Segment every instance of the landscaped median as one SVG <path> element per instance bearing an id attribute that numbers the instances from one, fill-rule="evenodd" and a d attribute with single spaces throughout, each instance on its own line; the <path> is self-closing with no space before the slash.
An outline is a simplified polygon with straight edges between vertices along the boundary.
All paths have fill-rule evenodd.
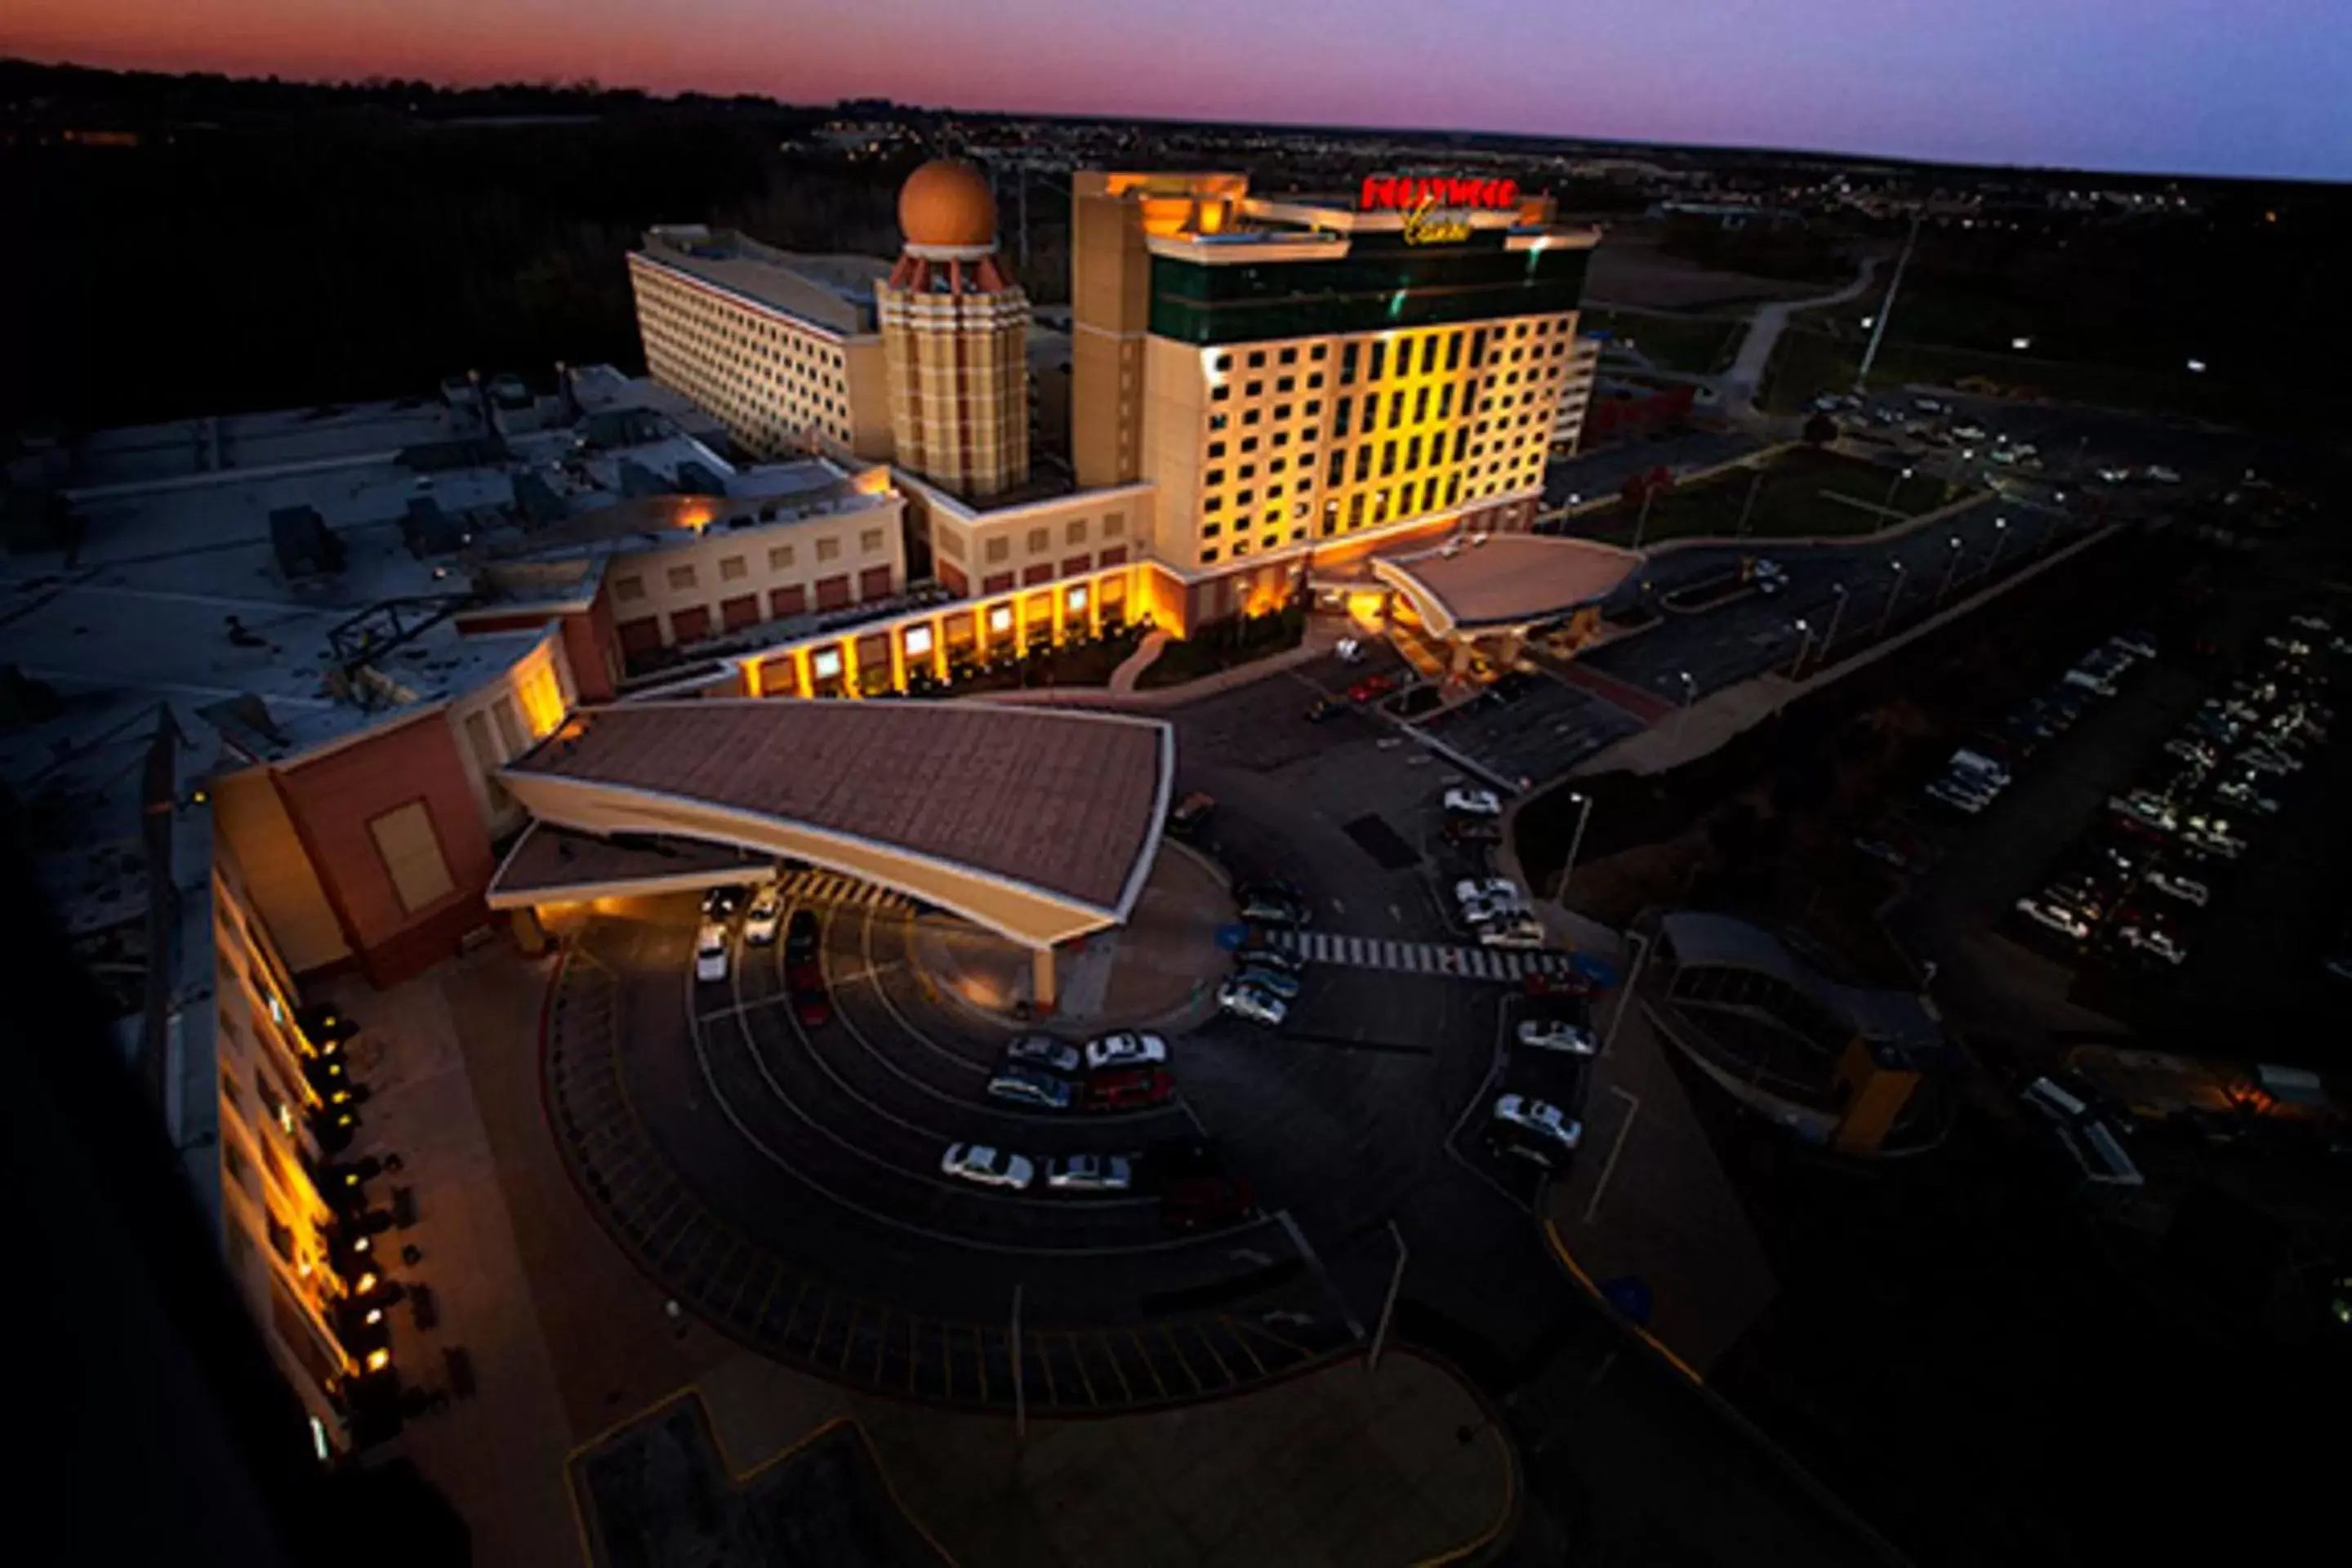
<path id="1" fill-rule="evenodd" d="M 1881 532 L 1958 500 L 1968 493 L 1925 471 L 1887 468 L 1828 448 L 1799 445 L 1724 468 L 1693 481 L 1668 480 L 1653 488 L 1639 479 L 1608 510 L 1582 511 L 1570 521 L 1572 535 L 1627 545 L 1638 535 L 1643 547 L 1683 540 L 1845 539 Z"/>
<path id="2" fill-rule="evenodd" d="M 1163 647 L 1158 658 L 1141 671 L 1135 684 L 1142 689 L 1176 686 L 1297 647 L 1304 636 L 1307 617 L 1303 608 L 1293 605 L 1260 616 L 1237 616 L 1202 625 L 1190 637 L 1172 639 Z"/>

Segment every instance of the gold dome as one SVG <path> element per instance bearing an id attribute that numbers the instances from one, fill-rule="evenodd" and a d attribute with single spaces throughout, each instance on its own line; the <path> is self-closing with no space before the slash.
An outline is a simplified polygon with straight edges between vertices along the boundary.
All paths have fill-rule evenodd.
<path id="1" fill-rule="evenodd" d="M 910 247 L 953 248 L 992 247 L 996 234 L 995 203 L 986 176 L 971 163 L 952 159 L 934 159 L 918 167 L 904 183 L 898 196 L 898 216 L 905 241 Z"/>

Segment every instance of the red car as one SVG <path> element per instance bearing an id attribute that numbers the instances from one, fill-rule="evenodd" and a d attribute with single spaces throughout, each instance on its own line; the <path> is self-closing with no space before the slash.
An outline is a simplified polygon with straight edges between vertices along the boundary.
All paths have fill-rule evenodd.
<path id="1" fill-rule="evenodd" d="M 830 1005 L 820 966 L 814 962 L 788 966 L 786 979 L 795 1018 L 804 1027 L 821 1027 L 831 1020 Z"/>
<path id="2" fill-rule="evenodd" d="M 1257 1212 L 1254 1188 L 1248 1178 L 1207 1174 L 1184 1178 L 1172 1183 L 1162 1194 L 1161 1215 L 1164 1223 L 1175 1230 L 1191 1231 L 1233 1225 L 1251 1217 Z"/>
<path id="3" fill-rule="evenodd" d="M 1348 693 L 1349 699 L 1360 704 L 1369 703 L 1397 689 L 1395 679 L 1388 675 L 1376 674 L 1368 677 L 1350 687 Z"/>
<path id="4" fill-rule="evenodd" d="M 1173 1095 L 1173 1078 L 1163 1067 L 1145 1066 L 1098 1073 L 1086 1084 L 1084 1105 L 1087 1110 L 1110 1110 L 1152 1107 L 1166 1103 Z"/>
<path id="5" fill-rule="evenodd" d="M 1525 974 L 1522 983 L 1523 994 L 1529 997 L 1548 997 L 1588 998 L 1594 993 L 1591 982 L 1580 973 L 1570 972 L 1535 971 Z"/>

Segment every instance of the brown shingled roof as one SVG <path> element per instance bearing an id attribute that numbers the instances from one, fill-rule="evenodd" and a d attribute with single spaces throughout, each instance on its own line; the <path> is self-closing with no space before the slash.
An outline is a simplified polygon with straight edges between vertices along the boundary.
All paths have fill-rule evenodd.
<path id="1" fill-rule="evenodd" d="M 1517 625 L 1548 619 L 1605 597 L 1637 570 L 1643 557 L 1632 552 L 1587 540 L 1498 532 L 1479 544 L 1463 543 L 1450 554 L 1442 550 L 1379 558 L 1374 568 L 1378 575 L 1404 577 L 1444 611 L 1459 629 Z"/>
<path id="2" fill-rule="evenodd" d="M 1152 844 L 1160 813 L 1164 752 L 1172 752 L 1172 733 L 1163 722 L 1102 714 L 969 702 L 758 700 L 624 703 L 583 710 L 512 768 L 690 799 L 876 842 L 1000 877 L 1104 910 L 1118 909 L 1133 872 Z"/>

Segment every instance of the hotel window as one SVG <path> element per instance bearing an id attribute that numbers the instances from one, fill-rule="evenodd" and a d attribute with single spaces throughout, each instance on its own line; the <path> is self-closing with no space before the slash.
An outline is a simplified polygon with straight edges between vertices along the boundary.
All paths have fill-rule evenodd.
<path id="1" fill-rule="evenodd" d="M 1295 364 L 1298 359 L 1297 347 L 1286 347 L 1279 352 L 1278 363 L 1285 365 Z"/>
<path id="2" fill-rule="evenodd" d="M 1338 400 L 1334 407 L 1332 432 L 1334 440 L 1343 439 L 1349 434 L 1349 421 L 1353 400 L 1344 397 Z"/>
<path id="3" fill-rule="evenodd" d="M 1106 513 L 1102 526 L 1102 538 L 1106 541 L 1121 538 L 1125 531 L 1125 514 L 1119 511 Z"/>
<path id="4" fill-rule="evenodd" d="M 841 551 L 841 542 L 836 538 L 820 538 L 815 542 L 815 558 L 820 563 L 836 560 Z"/>
<path id="5" fill-rule="evenodd" d="M 1370 346 L 1366 380 L 1378 383 L 1382 377 L 1385 359 L 1386 346 L 1384 342 L 1375 341 Z"/>
<path id="6" fill-rule="evenodd" d="M 1396 471 L 1397 444 L 1393 438 L 1381 443 L 1380 475 L 1384 478 L 1391 476 Z"/>
<path id="7" fill-rule="evenodd" d="M 1338 530 L 1338 501 L 1333 498 L 1324 502 L 1320 531 L 1322 536 L 1328 537 Z"/>
<path id="8" fill-rule="evenodd" d="M 1483 327 L 1474 330 L 1471 336 L 1469 354 L 1469 365 L 1475 369 L 1480 367 L 1484 363 L 1487 330 Z"/>
<path id="9" fill-rule="evenodd" d="M 1319 390 L 1325 385 L 1325 379 L 1323 374 L 1319 372 L 1310 373 L 1307 380 L 1307 386 L 1309 391 Z"/>
<path id="10" fill-rule="evenodd" d="M 1244 488 L 1235 494 L 1234 500 L 1236 507 L 1246 508 L 1255 501 L 1255 490 Z"/>
<path id="11" fill-rule="evenodd" d="M 1248 553 L 1250 546 L 1248 539 L 1237 539 L 1233 542 L 1232 551 L 1233 555 L 1237 558 Z"/>
<path id="12" fill-rule="evenodd" d="M 1370 468 L 1373 456 L 1372 447 L 1369 442 L 1357 447 L 1354 479 L 1360 483 L 1370 477 Z"/>
<path id="13" fill-rule="evenodd" d="M 369 820 L 368 829 L 404 910 L 412 914 L 431 905 L 453 890 L 454 885 L 425 803 L 420 798 Z"/>
<path id="14" fill-rule="evenodd" d="M 1244 454 L 1255 452 L 1259 448 L 1260 443 L 1259 438 L 1255 436 L 1244 437 L 1240 443 L 1240 451 Z"/>
<path id="15" fill-rule="evenodd" d="M 1322 405 L 1320 399 L 1309 399 L 1304 406 L 1304 415 L 1307 417 L 1317 416 L 1321 412 Z"/>
<path id="16" fill-rule="evenodd" d="M 1456 329 L 1447 335 L 1446 344 L 1445 369 L 1450 372 L 1460 368 L 1464 333 Z"/>
<path id="17" fill-rule="evenodd" d="M 1352 531 L 1363 525 L 1366 497 L 1363 492 L 1359 491 L 1349 497 L 1349 503 L 1348 528 Z"/>
<path id="18" fill-rule="evenodd" d="M 1209 459 L 1213 460 L 1221 458 L 1225 456 L 1225 442 L 1213 442 L 1208 445 L 1206 455 Z"/>
<path id="19" fill-rule="evenodd" d="M 1293 412 L 1293 405 L 1286 404 L 1276 405 L 1273 410 L 1273 418 L 1278 423 L 1289 419 Z"/>
<path id="20" fill-rule="evenodd" d="M 1445 495 L 1445 505 L 1452 506 L 1458 500 L 1462 486 L 1462 477 L 1458 469 L 1449 479 Z"/>
<path id="21" fill-rule="evenodd" d="M 1245 410 L 1244 414 L 1244 425 L 1248 426 L 1253 426 L 1261 422 L 1261 411 L 1257 408 L 1252 407 Z"/>
<path id="22" fill-rule="evenodd" d="M 1411 437 L 1407 441 L 1404 466 L 1407 471 L 1417 470 L 1421 465 L 1422 437 L 1417 434 Z"/>
<path id="23" fill-rule="evenodd" d="M 1028 554 L 1036 555 L 1048 552 L 1051 548 L 1051 531 L 1047 528 L 1033 528 L 1027 531 L 1026 546 Z"/>
<path id="24" fill-rule="evenodd" d="M 1426 376 L 1434 370 L 1438 347 L 1437 334 L 1433 333 L 1423 337 L 1420 373 Z"/>
<path id="25" fill-rule="evenodd" d="M 1082 518 L 1070 521 L 1066 527 L 1066 543 L 1075 545 L 1084 542 L 1087 536 L 1087 524 L 1086 520 Z"/>
<path id="26" fill-rule="evenodd" d="M 860 549 L 862 553 L 868 555 L 881 552 L 883 546 L 883 531 L 879 529 L 870 529 L 860 531 Z"/>
<path id="27" fill-rule="evenodd" d="M 1246 363 L 1249 369 L 1258 369 L 1264 367 L 1265 361 L 1265 353 L 1262 351 L 1253 351 L 1248 355 Z"/>
<path id="28" fill-rule="evenodd" d="M 1439 419 L 1443 420 L 1450 416 L 1454 390 L 1454 384 L 1450 383 L 1440 387 L 1436 414 Z"/>
<path id="29" fill-rule="evenodd" d="M 1246 480 L 1255 478 L 1257 472 L 1256 465 L 1253 463 L 1242 463 L 1237 469 L 1237 478 Z"/>
<path id="30" fill-rule="evenodd" d="M 723 581 L 740 580 L 748 574 L 745 557 L 723 557 L 719 563 L 720 576 Z"/>
<path id="31" fill-rule="evenodd" d="M 1278 499 L 1284 492 L 1284 486 L 1278 482 L 1268 486 L 1265 492 L 1269 500 Z"/>
<path id="32" fill-rule="evenodd" d="M 1205 539 L 1221 537 L 1222 531 L 1222 522 L 1212 521 L 1204 524 L 1201 531 L 1202 537 Z"/>
<path id="33" fill-rule="evenodd" d="M 1227 401 L 1230 397 L 1231 392 L 1230 385 L 1219 384 L 1211 389 L 1210 396 L 1212 401 L 1220 402 Z"/>
<path id="34" fill-rule="evenodd" d="M 1207 512 L 1213 512 L 1221 510 L 1223 504 L 1223 497 L 1218 494 L 1211 494 L 1204 499 L 1203 510 Z"/>
<path id="35" fill-rule="evenodd" d="M 1287 467 L 1287 459 L 1281 458 L 1276 458 L 1269 462 L 1267 466 L 1268 474 L 1279 474 L 1285 471 Z"/>
<path id="36" fill-rule="evenodd" d="M 1413 423 L 1419 424 L 1426 421 L 1429 410 L 1431 388 L 1424 384 L 1418 389 L 1415 395 L 1413 409 Z"/>
<path id="37" fill-rule="evenodd" d="M 1226 477 L 1223 468 L 1213 468 L 1206 471 L 1203 476 L 1203 482 L 1205 486 L 1213 488 L 1223 484 Z"/>
<path id="38" fill-rule="evenodd" d="M 1003 563 L 1009 558 L 1010 545 L 1009 536 L 1000 535 L 986 539 L 983 549 L 983 558 L 986 563 Z"/>
<path id="39" fill-rule="evenodd" d="M 1438 484 L 1437 476 L 1432 475 L 1423 481 L 1420 510 L 1426 511 L 1434 508 Z"/>
<path id="40" fill-rule="evenodd" d="M 1286 446 L 1290 438 L 1288 430 L 1277 430 L 1272 435 L 1271 443 L 1276 447 Z"/>
<path id="41" fill-rule="evenodd" d="M 627 603 L 641 600 L 646 596 L 643 580 L 635 576 L 615 578 L 615 598 Z"/>
<path id="42" fill-rule="evenodd" d="M 1457 464 L 1463 459 L 1468 434 L 1468 426 L 1456 426 L 1451 459 Z"/>
<path id="43" fill-rule="evenodd" d="M 1357 373 L 1359 354 L 1358 344 L 1351 342 L 1342 346 L 1339 375 L 1340 386 L 1353 385 Z"/>
<path id="44" fill-rule="evenodd" d="M 1276 391 L 1277 395 L 1290 395 L 1296 391 L 1296 376 L 1283 376 L 1276 379 Z"/>
<path id="45" fill-rule="evenodd" d="M 1229 353 L 1217 354 L 1213 361 L 1213 369 L 1219 372 L 1231 371 L 1234 357 Z"/>
<path id="46" fill-rule="evenodd" d="M 1320 343 L 1317 343 L 1311 347 L 1309 357 L 1313 362 L 1321 363 L 1326 359 L 1327 352 L 1327 345 Z"/>
<path id="47" fill-rule="evenodd" d="M 1343 481 L 1344 476 L 1346 451 L 1341 448 L 1334 448 L 1328 455 L 1327 468 L 1326 484 L 1337 487 Z"/>
<path id="48" fill-rule="evenodd" d="M 1406 423 L 1405 412 L 1408 395 L 1404 389 L 1399 388 L 1391 395 L 1389 425 L 1392 428 L 1400 426 Z"/>
<path id="49" fill-rule="evenodd" d="M 1254 399 L 1262 396 L 1265 385 L 1262 381 L 1252 380 L 1244 385 L 1244 397 Z"/>
<path id="50" fill-rule="evenodd" d="M 667 579 L 669 588 L 673 590 L 687 590 L 694 588 L 697 583 L 695 569 L 691 566 L 676 566 L 667 569 Z"/>
<path id="51" fill-rule="evenodd" d="M 1200 558 L 1202 564 L 1209 564 L 1216 563 L 1219 559 L 1220 552 L 1215 548 L 1204 548 L 1201 552 Z"/>

